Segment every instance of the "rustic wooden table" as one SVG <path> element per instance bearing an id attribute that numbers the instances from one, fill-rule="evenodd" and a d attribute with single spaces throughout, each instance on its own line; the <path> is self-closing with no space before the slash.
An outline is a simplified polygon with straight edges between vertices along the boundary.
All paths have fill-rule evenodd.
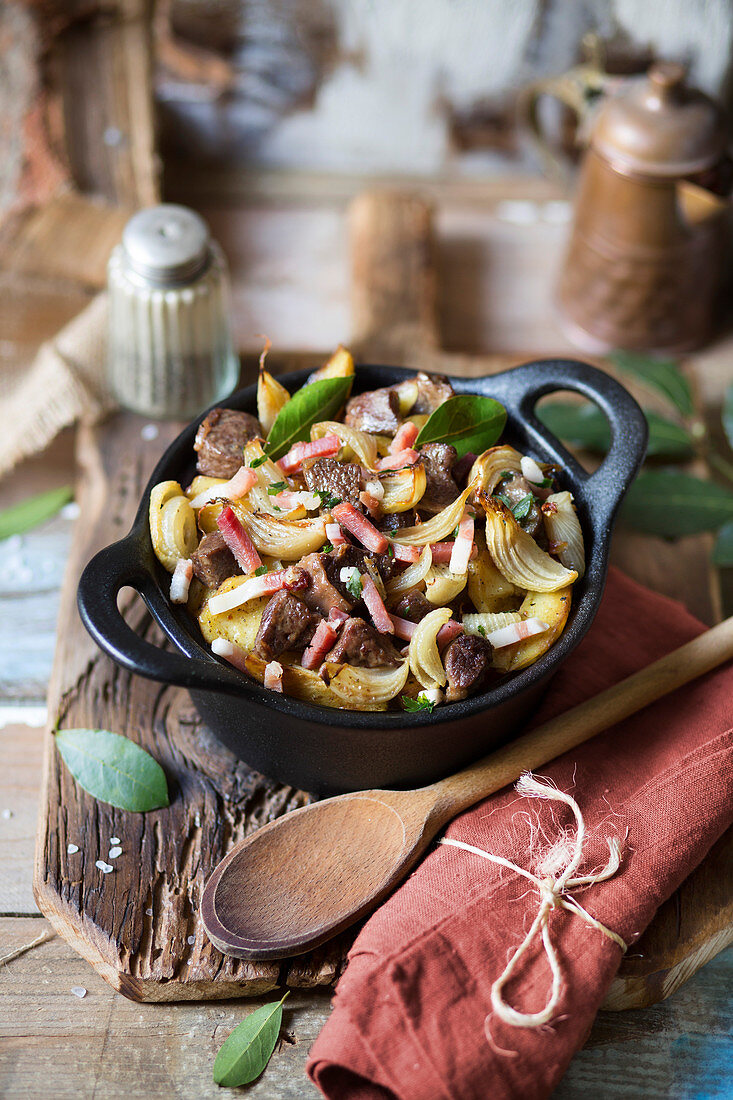
<path id="1" fill-rule="evenodd" d="M 226 1035 L 258 1001 L 137 1005 L 114 992 L 64 941 L 55 936 L 0 965 L 0 1097 L 46 1096 L 50 1085 L 58 1097 L 202 1097 L 219 1095 L 210 1075 L 214 1054 Z M 0 858 L 0 957 L 52 932 L 33 904 L 31 885 L 46 693 L 56 635 L 58 594 L 74 521 L 73 507 L 35 532 L 0 544 Z M 552 319 L 548 289 L 564 236 L 567 205 L 530 185 L 489 211 L 470 202 L 439 207 L 438 226 L 441 243 L 441 314 L 444 340 L 448 345 L 516 352 L 560 352 L 570 350 Z M 643 1011 L 599 1014 L 586 1046 L 577 1056 L 556 1094 L 560 1098 L 585 1097 L 591 1090 L 602 1100 L 620 1097 L 707 1097 L 732 1095 L 733 950 L 729 949 L 702 969 L 670 999 Z M 264 329 L 279 346 L 326 348 L 346 337 L 348 325 L 347 262 L 343 245 L 343 207 L 283 205 L 252 206 L 223 221 L 221 211 L 210 218 L 233 258 L 241 344 L 252 347 L 252 333 Z M 251 1090 L 254 1097 L 281 1098 L 317 1095 L 302 1073 L 307 1052 L 329 1012 L 329 992 L 297 990 L 287 1002 L 282 1039 L 264 1076 Z M 30 493 L 74 481 L 73 432 L 68 432 L 0 485 L 0 508 Z M 731 372 L 732 346 L 722 342 L 695 361 L 695 373 L 704 405 L 714 407 Z M 37 341 L 64 316 L 33 316 L 12 332 L 16 347 Z M 715 600 L 702 577 L 691 577 L 685 596 L 708 621 L 715 615 Z M 665 588 L 663 549 L 658 566 L 657 587 Z M 305 251 L 309 262 L 296 265 L 291 257 Z M 77 986 L 87 990 L 82 1000 L 71 992 Z"/>

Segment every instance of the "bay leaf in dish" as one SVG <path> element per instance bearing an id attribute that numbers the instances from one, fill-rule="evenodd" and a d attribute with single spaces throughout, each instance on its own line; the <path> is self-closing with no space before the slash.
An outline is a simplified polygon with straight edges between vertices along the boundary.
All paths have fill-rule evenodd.
<path id="1" fill-rule="evenodd" d="M 480 454 L 496 442 L 504 429 L 506 418 L 506 409 L 495 399 L 477 395 L 461 394 L 448 399 L 432 413 L 420 431 L 415 442 L 416 448 L 428 443 L 445 443 L 455 446 L 459 458 L 470 452 Z"/>
<path id="2" fill-rule="evenodd" d="M 264 1005 L 252 1012 L 230 1034 L 217 1053 L 213 1069 L 213 1081 L 220 1086 L 236 1088 L 252 1082 L 263 1072 L 273 1052 L 280 1030 L 284 1000 L 288 995 L 287 991 L 281 1001 Z"/>
<path id="3" fill-rule="evenodd" d="M 265 450 L 268 457 L 274 461 L 284 456 L 294 443 L 309 440 L 312 424 L 322 421 L 335 419 L 349 395 L 353 381 L 353 376 L 327 378 L 303 387 L 295 393 L 279 412 L 268 435 Z"/>
<path id="4" fill-rule="evenodd" d="M 63 760 L 74 778 L 85 791 L 101 801 L 120 809 L 136 812 L 143 812 L 168 806 L 169 798 L 166 779 L 162 768 L 146 751 L 129 739 L 106 730 L 83 729 L 59 730 L 56 734 L 56 743 Z"/>

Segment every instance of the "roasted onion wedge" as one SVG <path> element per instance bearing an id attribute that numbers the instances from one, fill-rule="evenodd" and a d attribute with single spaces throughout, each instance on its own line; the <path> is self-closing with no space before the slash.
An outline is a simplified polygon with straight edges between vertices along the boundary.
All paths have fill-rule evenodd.
<path id="1" fill-rule="evenodd" d="M 497 445 L 484 452 L 475 460 L 469 475 L 469 484 L 474 484 L 476 491 L 483 490 L 489 497 L 505 473 L 521 475 L 521 454 L 509 445 Z"/>
<path id="2" fill-rule="evenodd" d="M 426 578 L 431 568 L 432 562 L 432 552 L 430 546 L 425 546 L 417 562 L 409 566 L 401 573 L 388 582 L 386 589 L 387 595 L 392 604 L 405 594 L 419 587 L 423 587 Z"/>
<path id="3" fill-rule="evenodd" d="M 467 574 L 455 574 L 451 572 L 448 564 L 441 564 L 433 563 L 426 577 L 425 595 L 429 602 L 437 606 L 444 606 L 452 601 L 466 587 L 467 579 Z"/>
<path id="4" fill-rule="evenodd" d="M 571 606 L 572 585 L 550 592 L 528 592 L 519 610 L 522 618 L 536 618 L 548 624 L 548 630 L 519 642 L 494 650 L 492 660 L 493 667 L 502 672 L 515 672 L 532 664 L 542 656 L 559 638 L 565 626 Z"/>
<path id="5" fill-rule="evenodd" d="M 552 545 L 557 548 L 557 555 L 564 566 L 577 572 L 580 579 L 585 571 L 585 558 L 583 534 L 573 502 L 572 494 L 567 491 L 550 495 L 541 507 L 546 532 Z"/>
<path id="6" fill-rule="evenodd" d="M 292 520 L 305 518 L 308 514 L 302 504 L 287 512 L 277 510 L 277 504 L 273 494 L 268 493 L 268 487 L 276 485 L 290 489 L 292 485 L 291 481 L 284 476 L 282 470 L 269 458 L 265 455 L 261 439 L 252 439 L 245 444 L 243 454 L 245 466 L 253 467 L 257 477 L 257 484 L 247 493 L 247 499 L 253 511 L 267 513 L 282 519 Z"/>
<path id="7" fill-rule="evenodd" d="M 408 653 L 410 669 L 414 676 L 425 688 L 442 687 L 446 684 L 447 678 L 437 643 L 437 636 L 440 630 L 452 617 L 452 610 L 447 607 L 440 607 L 427 614 L 417 626 L 410 641 Z"/>
<path id="8" fill-rule="evenodd" d="M 284 658 L 280 658 L 283 668 L 282 686 L 285 694 L 306 702 L 338 709 L 346 707 L 345 701 L 330 688 L 321 678 L 317 672 L 304 669 L 298 664 L 286 664 Z M 246 668 L 250 675 L 259 683 L 263 684 L 266 662 L 250 652 L 246 658 Z M 355 700 L 348 704 L 348 709 L 356 710 L 383 711 L 387 708 L 387 703 L 364 705 Z M 332 666 L 339 669 L 343 666 Z"/>
<path id="9" fill-rule="evenodd" d="M 364 668 L 343 664 L 326 664 L 325 669 L 330 681 L 330 689 L 341 701 L 341 705 L 351 709 L 368 710 L 375 709 L 375 705 L 385 705 L 402 691 L 410 669 L 409 662 L 406 658 L 397 668 Z"/>
<path id="10" fill-rule="evenodd" d="M 149 525 L 154 553 L 163 566 L 172 574 L 179 560 L 189 558 L 198 545 L 198 538 L 195 514 L 179 483 L 174 481 L 166 481 L 155 486 L 151 492 L 149 510 Z"/>
<path id="11" fill-rule="evenodd" d="M 261 365 L 259 373 L 257 391 L 257 402 L 258 418 L 265 433 L 269 432 L 278 414 L 290 399 L 290 393 Z"/>
<path id="12" fill-rule="evenodd" d="M 385 472 L 379 476 L 379 481 L 385 491 L 381 503 L 382 511 L 386 513 L 399 513 L 415 507 L 423 496 L 426 488 L 426 473 L 422 462 L 401 470 Z"/>
<path id="13" fill-rule="evenodd" d="M 467 488 L 449 505 L 426 522 L 419 525 L 400 530 L 394 534 L 393 541 L 403 544 L 418 546 L 440 541 L 453 532 L 463 516 L 466 502 L 473 489 L 473 485 L 469 484 Z"/>
<path id="14" fill-rule="evenodd" d="M 249 534 L 258 551 L 286 562 L 292 562 L 320 548 L 326 541 L 324 517 L 296 520 L 275 518 L 268 514 L 253 512 L 243 500 L 231 505 L 237 517 Z M 201 509 L 198 516 L 199 527 L 206 533 L 217 530 L 216 519 L 223 506 L 221 502 L 212 502 Z"/>
<path id="15" fill-rule="evenodd" d="M 354 375 L 354 363 L 353 356 L 343 345 L 339 345 L 328 361 L 307 380 L 311 383 L 334 377 L 350 377 Z"/>
<path id="16" fill-rule="evenodd" d="M 507 580 L 518 587 L 535 592 L 553 592 L 574 582 L 579 574 L 574 570 L 569 570 L 541 549 L 530 535 L 521 528 L 508 508 L 500 501 L 480 491 L 479 499 L 486 513 L 486 542 L 488 550 L 498 569 Z"/>

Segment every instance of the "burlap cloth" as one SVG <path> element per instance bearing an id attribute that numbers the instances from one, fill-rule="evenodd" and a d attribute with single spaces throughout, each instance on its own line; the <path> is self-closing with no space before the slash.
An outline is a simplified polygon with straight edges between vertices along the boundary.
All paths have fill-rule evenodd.
<path id="1" fill-rule="evenodd" d="M 96 422 L 115 406 L 105 384 L 107 294 L 101 293 L 50 340 L 43 342 L 31 364 L 16 368 L 5 367 L 0 373 L 0 418 L 3 428 L 0 438 L 0 477 L 22 460 L 42 451 L 62 429 L 78 421 Z"/>

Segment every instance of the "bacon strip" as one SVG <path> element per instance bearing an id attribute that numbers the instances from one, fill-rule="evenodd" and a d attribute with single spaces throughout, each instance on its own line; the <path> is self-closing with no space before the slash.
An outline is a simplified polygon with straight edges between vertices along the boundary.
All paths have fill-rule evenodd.
<path id="1" fill-rule="evenodd" d="M 422 549 L 421 547 L 404 545 L 397 543 L 392 543 L 392 547 L 395 560 L 412 564 L 416 563 L 419 560 Z"/>
<path id="2" fill-rule="evenodd" d="M 463 625 L 452 619 L 441 628 L 437 635 L 437 643 L 439 648 L 442 649 L 458 634 L 463 632 Z M 394 629 L 395 635 L 401 639 L 408 640 L 413 636 L 418 624 L 391 614 L 390 616 Z"/>
<path id="3" fill-rule="evenodd" d="M 474 546 L 474 518 L 468 511 L 464 511 L 463 517 L 460 519 L 458 534 L 455 540 L 449 564 L 450 573 L 463 574 L 467 572 L 468 565 Z"/>
<path id="4" fill-rule="evenodd" d="M 236 668 L 243 672 L 247 673 L 246 660 L 247 653 L 241 648 L 228 640 L 218 637 L 213 640 L 211 644 L 212 653 L 225 659 Z"/>
<path id="5" fill-rule="evenodd" d="M 389 446 L 389 453 L 395 455 L 401 452 L 412 449 L 419 432 L 419 428 L 413 422 L 408 420 L 400 427 Z"/>
<path id="6" fill-rule="evenodd" d="M 264 595 L 272 594 L 282 589 L 296 589 L 308 586 L 308 577 L 304 570 L 290 567 L 284 570 L 248 578 L 244 583 L 225 592 L 214 595 L 209 600 L 207 605 L 211 613 L 215 615 L 222 614 Z"/>
<path id="7" fill-rule="evenodd" d="M 190 501 L 192 509 L 197 510 L 206 504 L 216 499 L 238 500 L 257 484 L 257 476 L 256 471 L 248 467 L 242 466 L 229 480 L 222 484 L 214 486 L 199 493 Z"/>
<path id="8" fill-rule="evenodd" d="M 193 575 L 193 562 L 189 559 L 180 559 L 177 563 L 171 579 L 170 594 L 170 598 L 173 603 L 185 604 L 188 600 L 189 588 Z"/>
<path id="9" fill-rule="evenodd" d="M 379 516 L 381 509 L 379 501 L 369 492 L 365 490 L 362 490 L 359 495 L 359 500 L 373 516 Z"/>
<path id="10" fill-rule="evenodd" d="M 245 574 L 251 574 L 263 564 L 256 548 L 250 537 L 238 519 L 231 507 L 227 505 L 217 517 L 217 524 L 224 539 L 234 556 L 238 564 Z"/>
<path id="11" fill-rule="evenodd" d="M 301 661 L 302 667 L 311 670 L 319 668 L 326 655 L 333 647 L 337 638 L 337 631 L 327 620 L 323 619 L 319 623 L 310 643 L 304 652 Z"/>
<path id="12" fill-rule="evenodd" d="M 380 471 L 394 470 L 413 465 L 418 462 L 420 457 L 417 451 L 413 449 L 405 449 L 398 453 L 390 454 L 379 460 L 375 463 L 375 468 Z"/>
<path id="13" fill-rule="evenodd" d="M 343 545 L 348 544 L 348 540 L 344 535 L 339 524 L 337 523 L 327 523 L 325 526 L 326 539 L 334 546 Z"/>
<path id="14" fill-rule="evenodd" d="M 381 633 L 394 634 L 394 626 L 390 615 L 371 576 L 365 573 L 362 577 L 362 598 L 377 630 Z"/>
<path id="15" fill-rule="evenodd" d="M 375 553 L 382 553 L 387 550 L 388 542 L 386 536 L 382 533 L 351 504 L 344 502 L 332 509 L 332 516 L 338 523 L 352 534 L 367 549 Z"/>
<path id="16" fill-rule="evenodd" d="M 498 629 L 488 634 L 486 640 L 495 648 L 500 648 L 544 632 L 549 629 L 549 625 L 535 617 L 532 617 Z"/>
<path id="17" fill-rule="evenodd" d="M 320 508 L 320 498 L 318 494 L 305 491 L 297 491 L 283 490 L 272 497 L 273 503 L 283 511 L 292 511 L 302 504 L 307 510 L 312 511 Z"/>
<path id="18" fill-rule="evenodd" d="M 283 667 L 278 661 L 271 661 L 265 667 L 263 681 L 263 686 L 267 689 L 282 693 L 283 691 Z"/>
<path id="19" fill-rule="evenodd" d="M 450 562 L 455 544 L 453 540 L 431 544 L 432 562 L 440 564 L 446 564 Z M 475 543 L 473 543 L 471 552 L 470 559 L 476 558 L 478 554 L 478 549 Z"/>
<path id="20" fill-rule="evenodd" d="M 334 606 L 329 609 L 328 620 L 331 626 L 338 630 L 342 624 L 350 618 L 349 614 Z"/>
<path id="21" fill-rule="evenodd" d="M 300 469 L 303 462 L 308 459 L 335 456 L 341 448 L 341 440 L 334 434 L 327 434 L 321 439 L 311 442 L 297 442 L 291 448 L 277 463 L 281 470 L 287 475 L 291 474 Z"/>

